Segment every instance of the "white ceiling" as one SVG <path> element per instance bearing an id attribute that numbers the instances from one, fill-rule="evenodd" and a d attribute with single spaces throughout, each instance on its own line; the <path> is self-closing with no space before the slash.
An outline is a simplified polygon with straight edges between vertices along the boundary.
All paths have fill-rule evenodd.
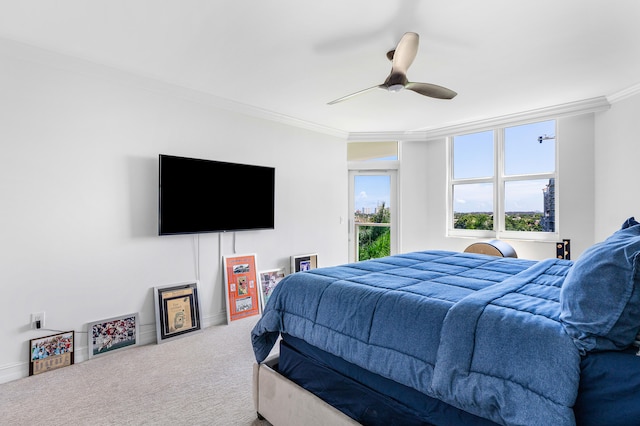
<path id="1" fill-rule="evenodd" d="M 0 0 L 0 37 L 51 50 L 245 104 L 278 115 L 343 132 L 393 132 L 437 128 L 619 93 L 640 83 L 640 2 L 636 0 L 385 0 L 326 0 L 311 2 L 296 0 Z M 431 99 L 407 90 L 397 93 L 375 90 L 330 107 L 327 102 L 356 91 L 382 83 L 391 69 L 386 54 L 407 30 L 420 34 L 418 55 L 408 72 L 409 80 L 443 85 L 460 93 L 452 100 Z"/>

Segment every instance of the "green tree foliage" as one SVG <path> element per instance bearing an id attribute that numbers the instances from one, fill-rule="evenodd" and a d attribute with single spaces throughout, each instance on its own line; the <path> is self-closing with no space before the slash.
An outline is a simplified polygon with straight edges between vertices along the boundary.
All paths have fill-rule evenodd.
<path id="1" fill-rule="evenodd" d="M 359 247 L 359 260 L 374 259 L 390 255 L 390 229 L 388 228 L 369 227 L 369 229 L 382 230 L 384 232 L 375 239 Z"/>
<path id="2" fill-rule="evenodd" d="M 390 253 L 390 227 L 366 226 L 359 226 L 358 260 L 364 260 L 388 256 Z M 360 215 L 360 219 L 364 222 L 373 223 L 390 223 L 390 210 L 383 203 L 374 215 Z"/>
<path id="3" fill-rule="evenodd" d="M 508 231 L 527 231 L 542 232 L 543 230 L 541 223 L 542 213 L 528 212 L 518 213 L 512 212 L 505 214 L 505 229 Z M 456 213 L 454 216 L 454 228 L 459 229 L 489 230 L 493 230 L 493 215 L 486 213 Z"/>
<path id="4" fill-rule="evenodd" d="M 454 228 L 459 229 L 491 230 L 493 229 L 493 216 L 489 214 L 485 213 L 463 213 L 455 215 Z"/>
<path id="5" fill-rule="evenodd" d="M 505 229 L 509 231 L 535 231 L 539 232 L 543 231 L 542 226 L 540 221 L 542 217 L 542 213 L 514 213 L 510 214 L 505 214 Z"/>

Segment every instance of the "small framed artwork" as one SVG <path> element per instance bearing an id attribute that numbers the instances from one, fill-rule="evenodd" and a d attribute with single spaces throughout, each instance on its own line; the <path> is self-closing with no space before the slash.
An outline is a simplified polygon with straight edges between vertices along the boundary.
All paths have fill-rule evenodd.
<path id="1" fill-rule="evenodd" d="M 35 375 L 54 370 L 74 364 L 74 339 L 75 335 L 74 331 L 70 331 L 30 340 L 30 352 L 29 375 Z"/>
<path id="2" fill-rule="evenodd" d="M 256 254 L 246 254 L 248 255 L 223 256 L 227 320 L 228 322 L 260 314 L 260 305 L 258 283 L 258 273 L 256 267 Z"/>
<path id="3" fill-rule="evenodd" d="M 260 293 L 261 309 L 264 309 L 269 298 L 272 292 L 285 275 L 285 268 L 278 268 L 280 269 L 275 269 L 263 271 L 259 272 L 260 282 Z"/>
<path id="4" fill-rule="evenodd" d="M 201 308 L 199 298 L 197 282 L 191 282 L 182 284 L 159 286 L 154 288 L 154 294 L 156 317 L 156 321 L 157 343 L 165 342 L 166 340 L 178 337 L 201 330 Z"/>
<path id="5" fill-rule="evenodd" d="M 304 255 L 299 255 L 291 256 L 291 273 L 294 273 L 318 268 L 317 258 L 317 254 L 306 254 Z"/>
<path id="6" fill-rule="evenodd" d="M 139 315 L 136 313 L 111 318 L 89 323 L 87 328 L 88 336 L 88 340 L 89 358 L 106 354 L 115 351 L 136 346 L 139 342 Z"/>

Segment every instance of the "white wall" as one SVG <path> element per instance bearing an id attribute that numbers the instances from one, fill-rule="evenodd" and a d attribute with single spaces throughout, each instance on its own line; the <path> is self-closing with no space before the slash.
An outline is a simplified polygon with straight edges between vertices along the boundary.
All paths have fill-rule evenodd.
<path id="1" fill-rule="evenodd" d="M 595 240 L 599 242 L 619 228 L 627 217 L 634 216 L 640 221 L 640 197 L 638 193 L 638 182 L 640 154 L 640 94 L 613 103 L 610 110 L 597 114 L 596 119 L 595 133 L 597 142 L 595 149 L 595 194 L 596 202 L 594 207 L 595 213 Z"/>
<path id="2" fill-rule="evenodd" d="M 401 186 L 402 204 L 402 251 L 437 249 L 461 251 L 479 239 L 446 237 L 446 218 L 447 164 L 446 139 L 440 138 L 435 140 L 402 142 Z M 594 114 L 590 113 L 577 116 L 566 117 L 558 119 L 559 166 L 558 193 L 560 197 L 560 221 L 558 225 L 561 238 L 571 239 L 573 258 L 593 243 L 594 217 L 594 193 L 593 189 L 594 175 Z M 554 242 L 509 241 L 521 258 L 542 259 L 555 256 L 555 246 Z"/>
<path id="3" fill-rule="evenodd" d="M 447 164 L 445 139 L 438 140 L 402 142 L 401 185 L 400 193 L 402 198 L 401 209 L 401 238 L 402 246 L 399 252 L 407 252 L 431 249 L 457 250 L 451 239 L 445 238 L 446 230 L 446 194 Z"/>
<path id="4" fill-rule="evenodd" d="M 225 321 L 221 260 L 222 254 L 257 253 L 259 270 L 288 266 L 290 255 L 317 251 L 321 266 L 347 262 L 347 227 L 339 218 L 347 216 L 347 189 L 346 142 L 340 138 L 216 108 L 213 103 L 182 90 L 71 59 L 2 41 L 0 45 L 0 206 L 0 279 L 3 291 L 0 307 L 4 320 L 0 326 L 0 382 L 28 374 L 28 340 L 52 333 L 30 330 L 30 313 L 45 311 L 47 329 L 86 331 L 86 322 L 139 311 L 144 341 L 153 341 L 155 333 L 152 287 L 194 280 L 198 262 L 204 326 Z M 157 236 L 158 153 L 272 166 L 276 168 L 276 229 L 233 234 L 204 234 L 200 236 Z M 86 360 L 86 334 L 76 333 L 76 361 Z M 227 201 L 253 209 L 251 197 Z"/>

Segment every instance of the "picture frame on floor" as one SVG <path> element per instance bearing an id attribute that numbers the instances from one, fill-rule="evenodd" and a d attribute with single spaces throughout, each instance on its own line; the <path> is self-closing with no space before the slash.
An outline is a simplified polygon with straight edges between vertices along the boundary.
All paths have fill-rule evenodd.
<path id="1" fill-rule="evenodd" d="M 271 294 L 275 288 L 279 283 L 286 275 L 285 268 L 277 268 L 279 269 L 274 269 L 262 271 L 259 273 L 260 283 L 260 298 L 261 308 L 263 311 Z"/>
<path id="2" fill-rule="evenodd" d="M 258 283 L 257 261 L 256 254 L 243 254 L 245 255 L 223 256 L 223 264 L 225 288 L 227 323 L 237 320 L 261 314 L 260 297 Z"/>
<path id="3" fill-rule="evenodd" d="M 75 331 L 68 331 L 29 340 L 30 347 L 29 354 L 30 358 L 29 367 L 29 376 L 36 375 L 46 372 L 62 368 L 74 364 L 74 349 Z"/>
<path id="4" fill-rule="evenodd" d="M 115 317 L 89 323 L 87 327 L 88 341 L 88 355 L 89 359 L 117 351 L 130 348 L 139 344 L 139 313 L 131 313 L 131 314 Z"/>
<path id="5" fill-rule="evenodd" d="M 198 282 L 188 282 L 186 283 L 160 286 L 154 287 L 154 295 L 156 318 L 156 331 L 158 344 L 177 337 L 182 337 L 188 334 L 202 330 L 201 319 L 201 307 L 198 290 Z"/>
<path id="6" fill-rule="evenodd" d="M 312 254 L 297 255 L 291 256 L 291 273 L 294 273 L 318 268 L 318 256 L 316 252 Z"/>

